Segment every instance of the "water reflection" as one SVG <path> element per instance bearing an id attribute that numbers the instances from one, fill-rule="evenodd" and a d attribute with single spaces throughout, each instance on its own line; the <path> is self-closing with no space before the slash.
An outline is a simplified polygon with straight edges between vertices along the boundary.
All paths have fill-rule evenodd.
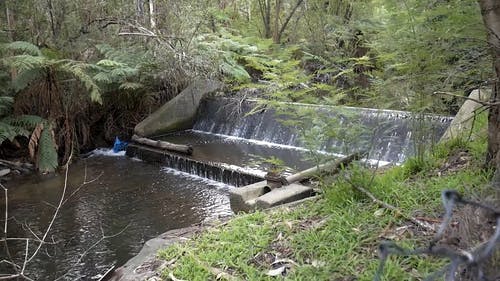
<path id="1" fill-rule="evenodd" d="M 123 157 L 94 156 L 70 166 L 70 177 L 67 195 L 77 192 L 66 203 L 57 219 L 49 236 L 56 244 L 45 247 L 37 257 L 27 265 L 29 276 L 36 280 L 52 280 L 68 272 L 62 280 L 89 280 L 92 276 L 103 272 L 113 264 L 121 265 L 139 251 L 145 241 L 167 230 L 189 226 L 207 219 L 231 214 L 227 192 L 228 186 L 198 178 Z M 64 179 L 64 175 L 41 176 L 35 175 L 6 183 L 9 190 L 9 237 L 32 237 L 31 231 L 41 236 L 49 223 L 61 195 Z M 9 243 L 9 248 L 16 253 L 17 259 L 21 263 L 24 252 L 24 243 Z M 6 258 L 5 245 L 0 247 L 0 259 Z M 0 272 L 5 273 L 9 269 L 5 264 L 0 266 Z M 110 236 L 120 234 L 93 245 L 104 236 Z M 80 186 L 85 180 L 94 182 Z M 93 246 L 87 255 L 80 257 L 86 251 Z M 5 206 L 2 198 L 2 213 Z"/>

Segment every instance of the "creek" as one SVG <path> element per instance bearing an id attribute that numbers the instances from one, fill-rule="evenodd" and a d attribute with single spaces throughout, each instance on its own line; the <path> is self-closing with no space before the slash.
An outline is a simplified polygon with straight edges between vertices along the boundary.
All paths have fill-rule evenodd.
<path id="1" fill-rule="evenodd" d="M 91 182 L 82 186 L 63 206 L 48 236 L 50 241 L 56 243 L 43 248 L 34 260 L 27 264 L 28 276 L 35 280 L 53 280 L 66 274 L 61 280 L 89 280 L 104 272 L 113 265 L 122 265 L 140 250 L 144 242 L 168 230 L 185 227 L 211 219 L 231 215 L 227 194 L 231 186 L 183 173 L 157 165 L 153 165 L 123 156 L 118 156 L 102 150 L 100 154 L 77 162 L 70 167 L 67 197 L 77 190 L 85 180 Z M 28 227 L 41 238 L 54 212 L 54 205 L 58 204 L 64 184 L 64 174 L 48 176 L 33 175 L 4 183 L 9 190 L 9 237 L 33 237 Z M 10 241 L 9 250 L 21 261 L 24 254 L 24 242 L 14 243 Z M 105 239 L 91 249 L 92 245 L 102 238 L 103 233 L 107 236 L 118 235 Z M 7 265 L 1 264 L 0 273 L 9 272 Z M 7 257 L 2 243 L 0 260 Z M 3 218 L 4 203 L 2 195 L 1 209 Z M 81 257 L 87 251 L 86 255 Z"/>

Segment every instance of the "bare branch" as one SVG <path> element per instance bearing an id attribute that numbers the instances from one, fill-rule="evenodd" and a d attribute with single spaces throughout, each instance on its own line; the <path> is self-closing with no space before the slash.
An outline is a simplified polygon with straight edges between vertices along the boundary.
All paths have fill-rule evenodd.
<path id="1" fill-rule="evenodd" d="M 432 93 L 435 95 L 444 95 L 462 99 L 469 100 L 477 103 L 482 105 L 483 106 L 491 106 L 500 105 L 500 102 L 490 102 L 482 101 L 477 99 L 471 98 L 467 96 L 463 96 L 447 92 L 437 91 Z"/>
<path id="2" fill-rule="evenodd" d="M 31 256 L 26 262 L 28 263 L 34 259 L 34 258 L 38 253 L 41 248 L 45 243 L 45 239 L 46 239 L 52 227 L 57 216 L 64 201 L 67 188 L 68 184 L 68 180 L 69 164 L 71 161 L 73 154 L 71 154 L 68 159 L 65 166 L 66 166 L 65 177 L 63 189 L 59 203 L 45 232 L 37 248 Z"/>
<path id="3" fill-rule="evenodd" d="M 419 220 L 416 218 L 405 214 L 398 208 L 394 206 L 382 201 L 377 198 L 370 192 L 364 188 L 357 185 L 353 183 L 350 179 L 346 177 L 346 179 L 351 186 L 355 189 L 361 192 L 367 196 L 374 202 L 380 206 L 387 209 L 394 211 L 397 215 L 401 216 L 411 221 L 417 225 L 429 231 L 430 231 L 434 232 L 435 230 L 433 226 L 428 223 L 424 221 Z"/>
<path id="4" fill-rule="evenodd" d="M 131 224 L 128 224 L 122 229 L 118 232 L 114 234 L 106 236 L 102 227 L 101 225 L 101 231 L 102 237 L 93 244 L 88 248 L 81 254 L 77 261 L 75 261 L 74 266 L 78 265 L 81 261 L 89 252 L 103 241 L 107 239 L 115 237 L 123 233 L 130 225 Z M 55 281 L 62 279 L 64 277 L 70 273 L 70 271 L 67 271 L 66 273 L 62 275 L 55 279 Z"/>

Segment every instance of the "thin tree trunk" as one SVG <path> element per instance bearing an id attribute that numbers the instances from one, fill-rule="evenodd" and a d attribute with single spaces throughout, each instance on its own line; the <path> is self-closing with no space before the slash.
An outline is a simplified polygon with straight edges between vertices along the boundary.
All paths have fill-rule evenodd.
<path id="1" fill-rule="evenodd" d="M 273 36 L 273 40 L 275 43 L 279 43 L 279 39 L 280 35 L 279 36 L 280 30 L 280 17 L 282 5 L 282 1 L 280 0 L 276 0 L 275 3 L 275 14 L 274 25 Z"/>
<path id="2" fill-rule="evenodd" d="M 8 1 L 5 2 L 6 10 L 6 16 L 9 39 L 11 42 L 15 41 L 15 32 L 14 19 L 14 15 L 12 11 L 10 9 L 8 5 Z M 17 76 L 17 71 L 13 66 L 10 70 L 10 76 L 13 81 Z"/>
<path id="3" fill-rule="evenodd" d="M 298 0 L 296 4 L 290 13 L 281 27 L 281 28 L 277 34 L 276 38 L 275 39 L 275 43 L 280 43 L 282 36 L 288 25 L 291 19 L 304 0 Z"/>
<path id="4" fill-rule="evenodd" d="M 264 38 L 271 38 L 271 21 L 270 23 L 271 15 L 271 5 L 270 0 L 259 0 L 258 2 L 264 27 Z"/>
<path id="5" fill-rule="evenodd" d="M 48 16 L 51 28 L 52 34 L 54 38 L 54 39 L 58 37 L 57 36 L 56 26 L 54 12 L 52 0 L 47 0 Z"/>
<path id="6" fill-rule="evenodd" d="M 6 1 L 5 4 L 6 8 L 5 12 L 6 14 L 7 26 L 8 30 L 9 38 L 11 41 L 14 41 L 14 32 L 15 30 L 13 24 L 13 14 L 10 9 L 8 5 L 8 1 Z"/>
<path id="7" fill-rule="evenodd" d="M 143 21 L 144 15 L 143 0 L 135 0 L 136 8 L 136 20 L 140 23 L 144 22 Z"/>
<path id="8" fill-rule="evenodd" d="M 246 6 L 247 14 L 247 21 L 250 22 L 252 17 L 251 10 L 252 12 L 252 7 L 251 0 L 247 0 Z"/>
<path id="9" fill-rule="evenodd" d="M 479 0 L 483 21 L 488 33 L 488 41 L 493 58 L 493 66 L 495 70 L 496 78 L 493 85 L 491 101 L 496 104 L 500 101 L 500 17 L 500 3 L 496 0 Z M 494 183 L 497 188 L 500 188 L 500 111 L 500 105 L 493 105 L 490 108 L 488 120 L 488 148 L 486 160 L 488 166 L 496 169 L 494 180 Z"/>
<path id="10" fill-rule="evenodd" d="M 154 0 L 149 0 L 149 8 L 150 22 L 150 26 L 151 30 L 155 30 L 156 28 L 156 18 L 155 7 Z"/>

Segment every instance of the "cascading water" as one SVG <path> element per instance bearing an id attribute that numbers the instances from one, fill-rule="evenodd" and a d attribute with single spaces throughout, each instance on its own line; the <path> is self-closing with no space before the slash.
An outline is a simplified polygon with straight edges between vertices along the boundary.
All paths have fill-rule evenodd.
<path id="1" fill-rule="evenodd" d="M 448 117 L 429 115 L 423 116 L 415 116 L 408 112 L 388 110 L 381 110 L 361 108 L 317 106 L 295 103 L 281 104 L 286 106 L 286 110 L 265 109 L 249 114 L 257 104 L 253 101 L 237 102 L 230 99 L 205 99 L 201 104 L 196 122 L 193 129 L 199 131 L 290 146 L 299 147 L 340 154 L 345 154 L 362 150 L 369 150 L 371 158 L 386 162 L 400 163 L 413 154 L 417 138 L 423 143 L 429 144 L 439 139 L 451 122 L 452 118 Z M 295 128 L 285 125 L 281 120 L 289 120 L 284 123 L 289 123 L 292 118 L 298 119 Z M 310 135 L 310 139 L 298 137 L 301 135 Z"/>
<path id="2" fill-rule="evenodd" d="M 309 168 L 317 163 L 315 158 L 320 154 L 334 156 L 345 155 L 359 151 L 370 151 L 369 159 L 381 165 L 389 163 L 401 163 L 413 154 L 416 141 L 426 145 L 438 140 L 453 118 L 432 115 L 414 116 L 409 112 L 360 108 L 319 106 L 293 103 L 279 103 L 277 108 L 265 108 L 255 111 L 257 103 L 253 101 L 238 101 L 234 99 L 214 98 L 206 98 L 200 105 L 193 129 L 158 137 L 158 139 L 180 144 L 190 144 L 193 148 L 193 155 L 188 156 L 132 145 L 127 151 L 127 155 L 150 160 L 174 169 L 236 186 L 243 186 L 262 180 L 269 167 L 269 163 L 279 158 L 285 168 L 285 174 Z"/>

